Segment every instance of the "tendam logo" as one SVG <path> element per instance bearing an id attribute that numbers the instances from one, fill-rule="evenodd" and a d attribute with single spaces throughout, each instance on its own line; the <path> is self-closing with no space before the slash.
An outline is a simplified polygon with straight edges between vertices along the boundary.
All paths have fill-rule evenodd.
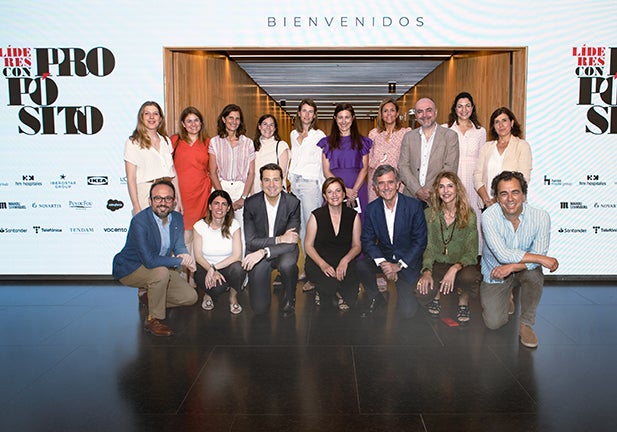
<path id="1" fill-rule="evenodd" d="M 584 44 L 580 47 L 572 47 L 572 54 L 576 59 L 575 73 L 579 80 L 579 92 L 578 105 L 589 106 L 587 113 L 587 123 L 584 131 L 595 135 L 610 134 L 617 134 L 617 47 L 589 46 Z"/>
<path id="2" fill-rule="evenodd" d="M 84 104 L 80 106 L 69 106 L 55 105 L 60 95 L 59 82 L 65 78 L 74 79 L 90 76 L 105 77 L 112 73 L 115 67 L 115 57 L 109 49 L 102 47 L 96 47 L 87 51 L 80 48 L 45 48 L 15 47 L 9 46 L 5 48 L 0 47 L 0 63 L 2 67 L 2 75 L 7 78 L 8 94 L 8 106 L 18 108 L 17 115 L 19 122 L 17 129 L 19 134 L 32 135 L 55 135 L 59 134 L 70 135 L 92 135 L 101 131 L 104 123 L 103 113 L 95 106 Z"/>

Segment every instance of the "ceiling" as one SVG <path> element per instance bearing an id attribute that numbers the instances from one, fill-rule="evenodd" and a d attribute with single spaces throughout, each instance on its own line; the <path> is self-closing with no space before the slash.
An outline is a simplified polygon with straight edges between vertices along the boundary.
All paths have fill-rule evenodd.
<path id="1" fill-rule="evenodd" d="M 441 50 L 422 51 L 410 49 L 392 49 L 374 50 L 352 49 L 333 49 L 329 50 L 227 50 L 224 54 L 237 63 L 259 86 L 291 115 L 295 116 L 299 102 L 304 98 L 311 98 L 317 103 L 320 118 L 331 116 L 337 103 L 347 102 L 353 105 L 358 119 L 370 119 L 376 116 L 380 102 L 387 97 L 399 98 L 443 62 L 449 59 L 455 53 Z M 392 82 L 396 85 L 393 93 L 391 84 L 389 94 L 389 86 Z"/>

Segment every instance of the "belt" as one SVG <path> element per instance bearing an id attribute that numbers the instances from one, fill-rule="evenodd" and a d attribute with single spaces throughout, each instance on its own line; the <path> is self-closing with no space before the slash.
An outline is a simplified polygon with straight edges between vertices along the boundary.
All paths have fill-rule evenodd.
<path id="1" fill-rule="evenodd" d="M 147 181 L 147 183 L 156 183 L 160 181 L 167 181 L 171 182 L 173 178 L 171 177 L 160 177 L 162 178 L 158 178 L 151 180 Z"/>

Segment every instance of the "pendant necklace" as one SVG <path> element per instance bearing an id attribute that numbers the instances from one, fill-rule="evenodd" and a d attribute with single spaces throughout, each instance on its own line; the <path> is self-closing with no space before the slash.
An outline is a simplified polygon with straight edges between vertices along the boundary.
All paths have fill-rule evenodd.
<path id="1" fill-rule="evenodd" d="M 452 227 L 452 231 L 451 231 L 449 236 L 447 240 L 445 237 L 444 228 L 444 222 L 440 216 L 439 220 L 440 222 L 441 234 L 442 242 L 444 246 L 443 250 L 443 254 L 447 256 L 448 254 L 448 250 L 447 246 L 451 241 L 453 237 L 453 234 L 455 230 L 455 226 Z M 456 222 L 456 217 L 455 217 L 453 222 L 451 223 L 454 225 Z M 443 219 L 445 219 L 445 212 L 444 215 Z M 447 231 L 447 226 L 446 229 Z"/>

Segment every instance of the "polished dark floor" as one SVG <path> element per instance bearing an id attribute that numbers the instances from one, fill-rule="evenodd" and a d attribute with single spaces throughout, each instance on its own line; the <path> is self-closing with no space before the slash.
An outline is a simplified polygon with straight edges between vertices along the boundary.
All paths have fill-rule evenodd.
<path id="1" fill-rule="evenodd" d="M 230 315 L 226 297 L 219 300 L 214 311 L 204 312 L 199 305 L 169 311 L 167 323 L 177 332 L 172 338 L 156 338 L 142 332 L 143 311 L 138 308 L 136 290 L 108 282 L 0 283 L 0 431 L 476 431 L 617 431 L 617 284 L 547 283 L 535 327 L 541 345 L 534 351 L 518 345 L 517 318 L 496 332 L 482 326 L 478 301 L 472 303 L 472 324 L 462 328 L 451 327 L 422 313 L 412 320 L 400 320 L 392 307 L 364 320 L 354 310 L 344 313 L 313 305 L 313 295 L 299 292 L 296 316 L 284 319 L 277 312 L 276 299 L 269 317 L 254 317 L 250 310 L 245 292 L 239 297 L 246 310 L 239 316 Z M 442 316 L 450 316 L 455 308 L 445 305 Z"/>

